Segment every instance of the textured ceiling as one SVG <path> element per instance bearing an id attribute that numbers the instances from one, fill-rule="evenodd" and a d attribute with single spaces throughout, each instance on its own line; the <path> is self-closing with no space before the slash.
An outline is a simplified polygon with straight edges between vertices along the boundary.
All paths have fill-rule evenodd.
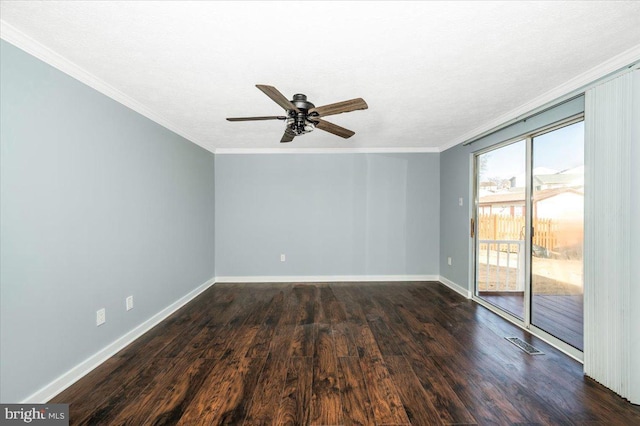
<path id="1" fill-rule="evenodd" d="M 357 97 L 365 98 L 370 108 L 327 119 L 357 132 L 349 141 L 318 130 L 295 139 L 287 148 L 360 148 L 445 147 L 600 64 L 640 44 L 640 2 L 186 2 L 34 2 L 1 2 L 1 20 L 143 105 L 171 126 L 206 148 L 278 148 L 284 125 L 280 121 L 231 123 L 224 120 L 228 116 L 280 115 L 283 111 L 253 85 L 272 84 L 288 97 L 303 92 L 316 106 Z"/>

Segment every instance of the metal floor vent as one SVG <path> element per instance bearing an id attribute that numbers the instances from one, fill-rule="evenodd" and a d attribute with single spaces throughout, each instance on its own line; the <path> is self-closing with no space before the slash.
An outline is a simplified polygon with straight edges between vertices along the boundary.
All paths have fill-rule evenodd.
<path id="1" fill-rule="evenodd" d="M 540 351 L 531 345 L 521 339 L 517 337 L 505 337 L 505 339 L 509 341 L 518 347 L 522 350 L 530 355 L 544 355 L 544 353 Z"/>

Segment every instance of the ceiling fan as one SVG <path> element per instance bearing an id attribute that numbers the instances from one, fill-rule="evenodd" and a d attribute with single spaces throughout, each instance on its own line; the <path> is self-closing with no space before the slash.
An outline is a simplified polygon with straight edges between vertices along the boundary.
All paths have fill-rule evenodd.
<path id="1" fill-rule="evenodd" d="M 263 92 L 286 111 L 286 115 L 280 116 L 271 116 L 228 118 L 227 121 L 286 120 L 286 128 L 280 143 L 291 142 L 295 137 L 311 131 L 318 128 L 346 139 L 353 136 L 355 132 L 324 120 L 321 117 L 359 110 L 367 109 L 368 105 L 362 98 L 358 98 L 317 107 L 313 103 L 309 102 L 305 94 L 295 94 L 292 100 L 288 100 L 285 96 L 274 87 L 266 85 L 255 85 Z"/>

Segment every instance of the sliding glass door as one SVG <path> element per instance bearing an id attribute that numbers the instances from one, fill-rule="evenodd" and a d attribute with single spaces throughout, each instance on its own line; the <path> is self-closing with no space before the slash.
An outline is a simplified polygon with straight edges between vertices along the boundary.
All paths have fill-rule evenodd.
<path id="1" fill-rule="evenodd" d="M 524 321 L 525 259 L 525 212 L 526 140 L 520 140 L 478 155 L 476 159 L 477 177 L 476 181 L 477 209 L 476 219 L 477 227 L 476 250 L 476 296 Z"/>
<path id="2" fill-rule="evenodd" d="M 472 225 L 475 251 L 475 297 L 487 306 L 505 313 L 515 321 L 527 327 L 578 351 L 583 350 L 583 275 L 582 250 L 583 240 L 584 170 L 583 162 L 584 126 L 581 119 L 576 119 L 479 152 L 475 156 L 475 213 Z"/>
<path id="3" fill-rule="evenodd" d="M 532 248 L 531 269 L 531 324 L 545 331 L 578 349 L 583 350 L 583 269 L 584 167 L 584 122 L 578 122 L 535 137 L 532 141 L 533 174 L 532 179 Z"/>

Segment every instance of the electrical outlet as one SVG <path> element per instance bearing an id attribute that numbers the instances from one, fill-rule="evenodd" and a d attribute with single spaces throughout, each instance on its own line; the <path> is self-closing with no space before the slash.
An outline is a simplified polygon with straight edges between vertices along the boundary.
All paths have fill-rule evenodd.
<path id="1" fill-rule="evenodd" d="M 463 199 L 461 196 L 459 199 L 459 206 L 463 206 Z"/>
<path id="2" fill-rule="evenodd" d="M 106 312 L 105 308 L 101 308 L 103 309 L 99 309 L 96 314 L 96 325 L 99 326 L 105 323 L 106 321 Z"/>
<path id="3" fill-rule="evenodd" d="M 132 309 L 133 309 L 134 305 L 133 304 L 133 296 L 128 296 L 126 299 L 126 310 L 128 311 Z"/>
<path id="4" fill-rule="evenodd" d="M 280 256 L 280 260 L 281 262 L 285 262 L 286 261 L 286 257 L 285 254 L 281 254 Z"/>
<path id="5" fill-rule="evenodd" d="M 450 257 L 447 258 L 448 265 L 452 265 L 452 258 Z"/>

